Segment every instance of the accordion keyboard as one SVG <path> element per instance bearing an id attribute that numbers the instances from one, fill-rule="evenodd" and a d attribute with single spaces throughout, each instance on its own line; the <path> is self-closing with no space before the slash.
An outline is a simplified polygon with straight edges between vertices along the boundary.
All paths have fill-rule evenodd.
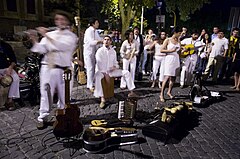
<path id="1" fill-rule="evenodd" d="M 118 112 L 118 119 L 132 119 L 134 118 L 137 107 L 137 102 L 136 100 L 132 100 L 128 99 L 125 101 L 119 101 Z"/>
<path id="2" fill-rule="evenodd" d="M 125 101 L 119 101 L 118 114 L 118 119 L 120 119 L 124 118 L 124 111 Z"/>

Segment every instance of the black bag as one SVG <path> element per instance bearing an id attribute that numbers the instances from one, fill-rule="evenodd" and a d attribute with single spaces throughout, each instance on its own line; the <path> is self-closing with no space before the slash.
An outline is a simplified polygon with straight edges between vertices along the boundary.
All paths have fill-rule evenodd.
<path id="1" fill-rule="evenodd" d="M 151 138 L 159 140 L 166 144 L 167 140 L 171 138 L 174 132 L 177 128 L 179 124 L 178 123 L 177 121 L 173 122 L 170 124 L 162 122 L 160 119 L 159 119 L 151 122 L 142 128 L 142 134 Z"/>

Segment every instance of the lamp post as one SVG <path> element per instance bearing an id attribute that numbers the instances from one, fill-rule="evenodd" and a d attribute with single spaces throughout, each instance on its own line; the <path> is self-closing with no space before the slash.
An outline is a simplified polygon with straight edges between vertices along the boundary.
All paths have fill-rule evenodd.
<path id="1" fill-rule="evenodd" d="M 161 26 L 161 12 L 162 2 L 158 2 L 157 0 L 157 8 L 159 12 L 158 19 L 158 34 L 160 32 Z"/>
<path id="2" fill-rule="evenodd" d="M 80 0 L 77 0 L 77 4 L 78 8 L 77 12 L 77 16 L 74 17 L 75 23 L 75 24 L 77 27 L 78 35 L 80 39 L 80 28 L 81 30 L 80 25 Z M 80 41 L 80 40 L 79 39 L 79 41 Z"/>
<path id="3" fill-rule="evenodd" d="M 144 11 L 144 7 L 142 6 L 141 20 L 141 27 L 140 34 L 143 34 L 143 23 Z"/>
<path id="4" fill-rule="evenodd" d="M 172 10 L 172 11 L 174 18 L 174 27 L 176 27 L 176 15 L 175 11 Z"/>

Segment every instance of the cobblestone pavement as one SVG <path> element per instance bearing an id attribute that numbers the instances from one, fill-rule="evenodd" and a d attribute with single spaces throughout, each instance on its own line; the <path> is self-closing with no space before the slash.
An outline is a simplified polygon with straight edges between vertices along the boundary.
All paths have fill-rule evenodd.
<path id="1" fill-rule="evenodd" d="M 208 89 L 222 92 L 224 96 L 223 101 L 217 101 L 206 107 L 199 108 L 195 107 L 197 121 L 179 134 L 178 138 L 172 139 L 165 145 L 160 141 L 142 135 L 141 130 L 139 130 L 139 137 L 144 141 L 137 144 L 122 146 L 115 149 L 111 149 L 99 154 L 93 154 L 85 153 L 81 148 L 80 141 L 74 145 L 75 146 L 60 142 L 54 137 L 51 126 L 43 130 L 37 130 L 35 124 L 39 106 L 31 106 L 19 107 L 14 111 L 0 110 L 0 158 L 15 158 L 19 159 L 26 158 L 85 158 L 121 158 L 160 158 L 173 159 L 182 158 L 187 159 L 206 158 L 240 159 L 240 93 L 229 89 L 230 85 L 216 85 L 207 87 Z M 94 98 L 90 92 L 83 86 L 79 86 L 74 88 L 73 98 L 76 98 L 81 111 L 81 120 L 86 127 L 91 119 L 112 119 L 117 117 L 117 110 L 118 100 L 124 99 L 127 95 L 127 90 L 121 90 L 115 87 L 115 97 L 111 99 L 107 108 L 103 109 L 99 109 L 99 99 Z M 147 117 L 154 111 L 154 108 L 159 100 L 159 88 L 149 88 L 150 84 L 145 81 L 143 82 L 138 82 L 136 92 L 139 96 L 136 123 L 144 125 L 147 121 Z M 172 94 L 179 95 L 187 94 L 190 88 L 181 89 L 175 86 Z M 167 99 L 166 103 L 160 103 L 160 106 L 171 104 L 174 100 Z"/>

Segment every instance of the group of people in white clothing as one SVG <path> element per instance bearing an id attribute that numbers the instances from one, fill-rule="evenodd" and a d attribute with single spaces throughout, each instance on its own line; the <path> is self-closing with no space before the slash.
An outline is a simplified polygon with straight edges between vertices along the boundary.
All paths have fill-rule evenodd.
<path id="1" fill-rule="evenodd" d="M 108 85 L 111 77 L 121 77 L 120 89 L 128 88 L 129 92 L 128 97 L 136 97 L 137 95 L 133 92 L 135 88 L 135 74 L 139 68 L 140 59 L 142 55 L 140 51 L 144 51 L 141 69 L 144 70 L 148 53 L 153 57 L 151 79 L 152 83 L 151 87 L 154 88 L 157 82 L 160 89 L 160 101 L 165 103 L 165 89 L 168 83 L 167 96 L 171 99 L 175 98 L 172 91 L 177 74 L 180 73 L 180 87 L 182 88 L 186 85 L 191 85 L 193 77 L 193 72 L 196 68 L 196 65 L 200 65 L 205 57 L 209 57 L 206 65 L 206 69 L 202 70 L 203 74 L 203 79 L 206 80 L 210 73 L 210 69 L 214 64 L 213 77 L 213 81 L 217 81 L 217 76 L 222 65 L 224 58 L 227 54 L 228 46 L 228 41 L 224 36 L 223 32 L 219 31 L 214 39 L 210 42 L 207 38 L 206 34 L 199 35 L 196 31 L 192 32 L 191 37 L 186 38 L 186 31 L 183 39 L 182 35 L 183 31 L 179 27 L 175 27 L 172 31 L 171 36 L 167 36 L 166 32 L 161 31 L 157 37 L 150 29 L 145 41 L 139 33 L 138 27 L 133 30 L 127 30 L 125 34 L 125 39 L 121 45 L 120 51 L 120 55 L 122 62 L 122 69 L 120 69 L 117 58 L 117 54 L 112 45 L 112 37 L 108 35 L 100 37 L 97 31 L 100 22 L 93 17 L 89 22 L 89 26 L 86 30 L 84 36 L 83 54 L 84 58 L 84 64 L 87 75 L 87 88 L 92 92 L 94 96 L 101 99 L 100 108 L 104 108 L 106 101 L 101 82 L 104 77 Z M 70 21 L 68 15 L 63 12 L 59 12 L 55 14 L 54 20 L 58 29 L 54 31 L 48 32 L 44 27 L 39 27 L 35 30 L 43 36 L 40 42 L 37 36 L 29 32 L 29 36 L 33 44 L 31 51 L 44 54 L 44 58 L 41 62 L 42 65 L 40 73 L 40 85 L 41 97 L 38 121 L 40 128 L 43 127 L 45 119 L 49 114 L 49 102 L 48 93 L 46 90 L 46 84 L 50 85 L 52 97 L 56 89 L 58 93 L 58 108 L 63 109 L 65 104 L 64 81 L 62 77 L 65 69 L 72 69 L 72 54 L 76 48 L 78 39 L 76 35 L 68 28 Z M 189 53 L 183 58 L 179 58 L 182 53 L 191 51 L 193 49 L 193 53 Z M 235 53 L 234 58 L 237 62 L 240 55 Z M 237 69 L 236 80 L 239 80 L 239 71 Z M 183 46 L 191 45 L 195 46 L 192 49 Z M 235 88 L 239 88 L 239 85 L 236 81 Z M 159 72 L 159 78 L 156 77 Z M 79 62 L 80 66 L 83 63 Z"/>
<path id="2" fill-rule="evenodd" d="M 108 84 L 110 81 L 110 77 L 121 77 L 121 82 L 120 86 L 123 90 L 127 87 L 130 91 L 129 96 L 136 96 L 136 94 L 132 91 L 135 87 L 134 83 L 135 75 L 136 63 L 137 59 L 136 56 L 138 55 L 139 49 L 138 43 L 134 40 L 133 31 L 128 31 L 125 33 L 126 39 L 122 44 L 120 51 L 121 56 L 123 59 L 123 70 L 120 70 L 118 64 L 116 51 L 112 47 L 112 39 L 109 35 L 105 36 L 103 40 L 96 31 L 99 25 L 98 19 L 92 19 L 89 24 L 90 24 L 89 28 L 85 30 L 84 41 L 84 61 L 87 74 L 87 88 L 92 92 L 93 92 L 95 97 L 100 97 L 101 99 L 100 107 L 103 108 L 105 107 L 105 99 L 102 86 L 101 79 L 105 78 Z M 103 44 L 100 48 L 98 44 Z M 130 73 L 128 70 L 130 65 Z"/>

